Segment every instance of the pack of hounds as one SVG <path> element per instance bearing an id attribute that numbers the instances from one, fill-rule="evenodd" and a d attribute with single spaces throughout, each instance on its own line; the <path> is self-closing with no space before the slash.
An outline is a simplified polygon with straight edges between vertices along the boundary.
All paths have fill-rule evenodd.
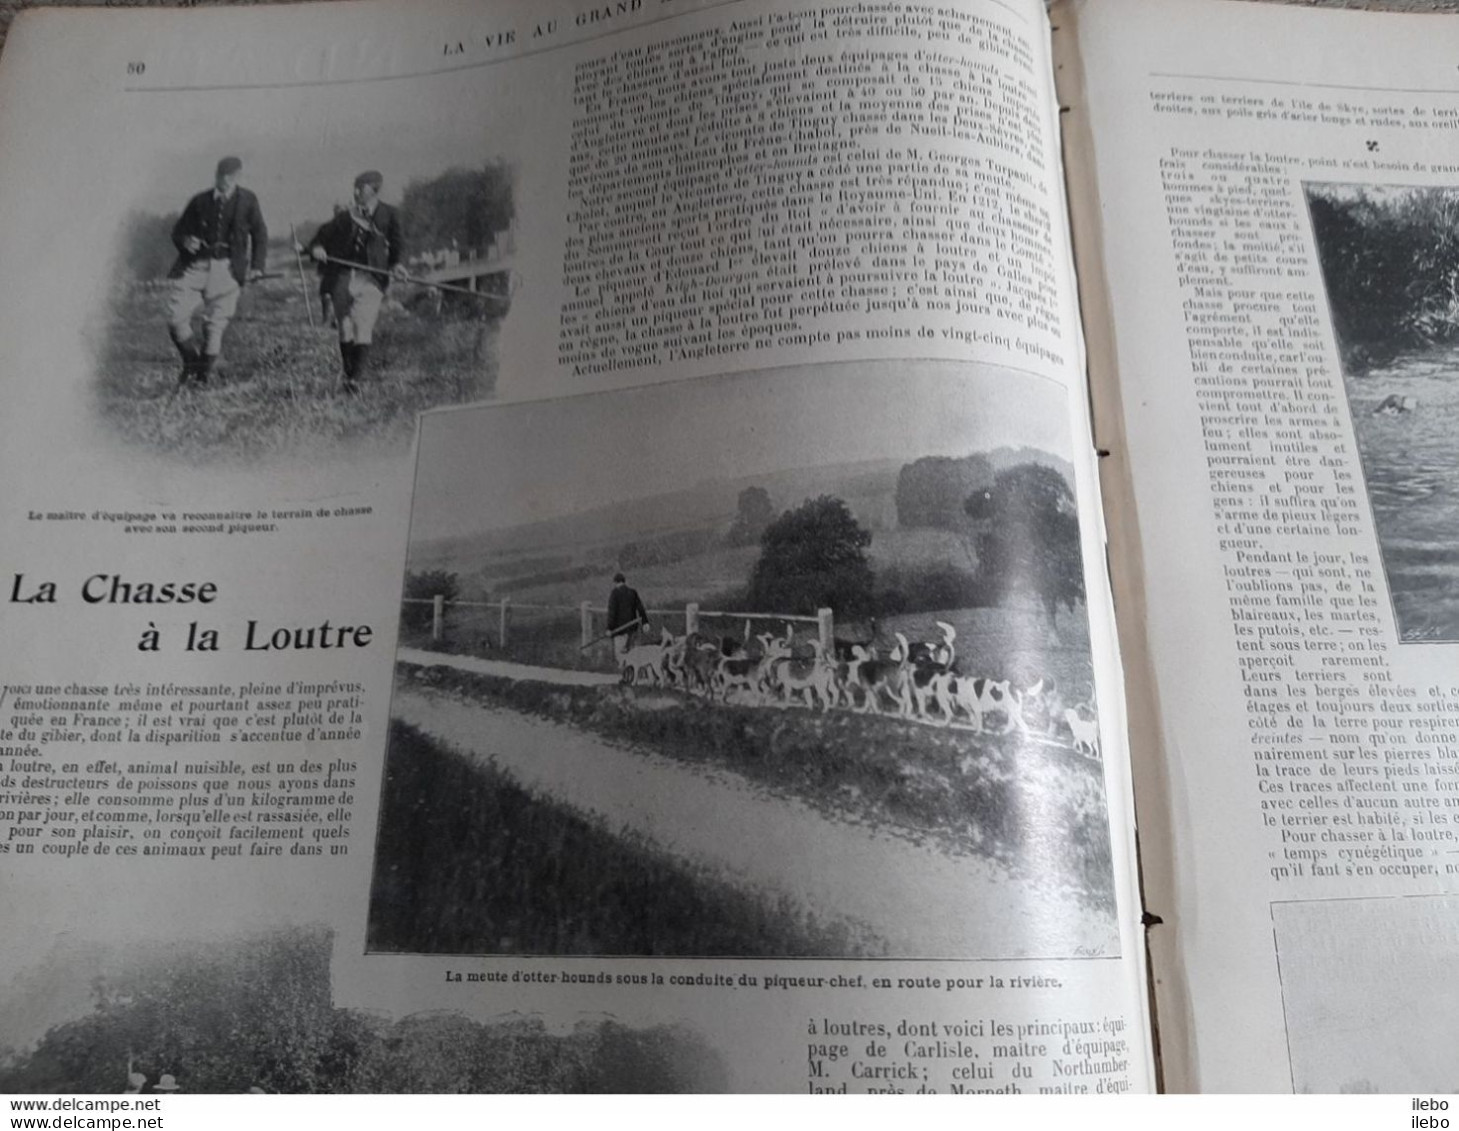
<path id="1" fill-rule="evenodd" d="M 1067 707 L 1054 680 L 1047 677 L 1022 685 L 1010 680 L 971 676 L 959 670 L 954 626 L 938 621 L 940 641 L 909 641 L 903 633 L 893 633 L 897 643 L 883 657 L 874 642 L 837 641 L 829 654 L 819 639 L 797 642 L 790 631 L 780 638 L 769 632 L 750 637 L 748 622 L 743 640 L 695 633 L 677 636 L 664 627 L 657 642 L 636 643 L 619 658 L 623 683 L 677 688 L 713 700 L 765 706 L 795 706 L 892 716 L 929 725 L 969 727 L 975 732 L 1018 733 L 1060 744 L 1064 738 L 1077 754 L 1099 758 L 1098 725 L 1089 702 Z"/>

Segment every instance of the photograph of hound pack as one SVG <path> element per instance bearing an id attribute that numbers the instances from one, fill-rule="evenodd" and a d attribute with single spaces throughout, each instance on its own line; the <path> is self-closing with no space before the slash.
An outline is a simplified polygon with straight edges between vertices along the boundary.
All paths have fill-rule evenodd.
<path id="1" fill-rule="evenodd" d="M 1113 955 L 1121 945 L 1103 760 L 1094 713 L 1096 664 L 1085 560 L 1066 388 L 1018 374 L 938 361 L 739 373 L 581 397 L 520 401 L 423 418 L 402 608 L 381 828 L 372 887 L 372 947 L 415 953 L 984 959 Z"/>
<path id="2" fill-rule="evenodd" d="M 670 656 L 676 656 L 672 670 L 682 671 L 682 660 L 683 640 L 677 640 L 666 628 L 661 630 L 660 640 L 655 643 L 636 643 L 619 657 L 621 680 L 626 684 L 649 684 L 660 687 L 671 680 Z"/>
<path id="3" fill-rule="evenodd" d="M 874 642 L 848 644 L 840 660 L 816 638 L 797 639 L 793 631 L 713 638 L 697 633 L 677 636 L 664 627 L 657 642 L 637 644 L 620 658 L 622 683 L 675 689 L 710 702 L 772 708 L 803 708 L 821 711 L 844 710 L 870 715 L 883 715 L 918 724 L 1002 735 L 1016 732 L 1022 739 L 1071 750 L 1087 757 L 1098 758 L 1098 725 L 1088 704 L 1066 709 L 1054 681 L 1046 676 L 1028 683 L 964 673 L 974 662 L 958 655 L 956 627 L 938 620 L 936 639 L 912 640 L 896 631 L 884 658 Z"/>

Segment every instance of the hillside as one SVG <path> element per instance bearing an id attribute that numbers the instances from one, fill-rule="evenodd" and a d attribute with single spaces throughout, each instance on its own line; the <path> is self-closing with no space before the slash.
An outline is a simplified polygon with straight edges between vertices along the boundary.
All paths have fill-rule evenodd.
<path id="1" fill-rule="evenodd" d="M 628 544 L 650 544 L 667 536 L 704 532 L 706 536 L 723 534 L 734 519 L 740 492 L 752 486 L 766 489 L 777 513 L 822 494 L 843 498 L 862 525 L 875 534 L 896 530 L 896 487 L 903 463 L 893 460 L 793 469 L 775 473 L 704 482 L 675 491 L 638 498 L 530 524 L 441 539 L 412 542 L 408 567 L 413 571 L 443 569 L 476 579 L 485 590 L 513 578 L 576 569 L 611 572 Z M 1041 450 L 1001 448 L 981 454 L 996 472 L 1019 463 L 1034 462 L 1053 467 L 1072 481 L 1072 465 Z"/>

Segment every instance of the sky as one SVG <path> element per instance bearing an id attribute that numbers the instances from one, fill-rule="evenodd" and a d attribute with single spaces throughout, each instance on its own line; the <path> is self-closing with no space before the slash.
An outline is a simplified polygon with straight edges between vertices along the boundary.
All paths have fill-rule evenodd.
<path id="1" fill-rule="evenodd" d="M 180 211 L 191 196 L 212 186 L 216 162 L 223 156 L 236 155 L 245 163 L 238 182 L 256 193 L 272 236 L 286 234 L 290 223 L 302 226 L 330 219 L 334 203 L 349 204 L 355 175 L 371 168 L 383 173 L 382 200 L 397 204 L 410 180 L 430 178 L 452 167 L 480 167 L 499 155 L 483 140 L 464 141 L 432 134 L 394 134 L 362 140 L 337 139 L 329 146 L 244 136 L 224 139 L 209 149 L 192 152 L 174 152 L 157 159 L 132 207 L 159 215 Z"/>
<path id="2" fill-rule="evenodd" d="M 1032 446 L 1070 460 L 1068 404 L 1062 387 L 1025 373 L 958 363 L 929 361 L 838 364 L 733 374 L 625 391 L 428 414 L 422 419 L 411 541 L 473 534 L 586 511 L 603 505 L 688 488 L 700 483 L 796 469 L 877 460 L 908 462 L 930 454 L 959 457 L 1004 446 Z"/>

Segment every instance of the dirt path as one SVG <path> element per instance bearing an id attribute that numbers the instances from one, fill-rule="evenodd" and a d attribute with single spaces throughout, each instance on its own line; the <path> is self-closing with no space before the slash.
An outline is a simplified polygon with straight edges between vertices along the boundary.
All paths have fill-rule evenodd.
<path id="1" fill-rule="evenodd" d="M 573 686 L 593 686 L 612 685 L 619 682 L 618 675 L 610 673 L 588 672 L 537 666 L 406 648 L 398 648 L 396 658 L 400 662 L 424 666 L 445 666 L 472 673 Z"/>
<path id="2" fill-rule="evenodd" d="M 396 690 L 392 714 L 460 751 L 493 761 L 525 786 L 582 811 L 599 815 L 610 827 L 635 829 L 673 853 L 712 866 L 732 882 L 769 895 L 781 894 L 827 918 L 853 921 L 885 943 L 887 955 L 909 957 L 1049 957 L 1118 951 L 1113 923 L 1069 898 L 1014 877 L 990 861 L 952 857 L 884 833 L 827 817 L 794 800 L 776 796 L 734 774 L 687 766 L 648 752 L 618 746 L 565 725 L 415 692 Z"/>

